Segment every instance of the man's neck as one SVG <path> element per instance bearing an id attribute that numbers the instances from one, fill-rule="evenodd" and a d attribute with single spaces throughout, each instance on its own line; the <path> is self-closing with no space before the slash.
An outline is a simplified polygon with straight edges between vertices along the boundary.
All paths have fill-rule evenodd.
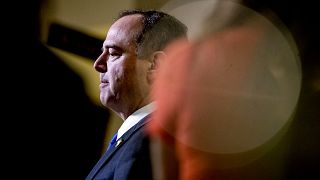
<path id="1" fill-rule="evenodd" d="M 134 106 L 129 106 L 123 110 L 119 112 L 116 112 L 116 115 L 117 113 L 119 117 L 124 121 L 131 115 L 138 110 L 144 107 L 145 106 L 149 105 L 152 102 L 140 102 L 142 103 L 138 103 L 138 105 Z"/>
<path id="2" fill-rule="evenodd" d="M 137 110 L 128 117 L 121 126 L 118 131 L 118 138 L 120 137 L 132 127 L 142 120 L 142 119 L 148 115 L 153 112 L 154 108 L 154 103 L 151 103 L 144 106 Z"/>

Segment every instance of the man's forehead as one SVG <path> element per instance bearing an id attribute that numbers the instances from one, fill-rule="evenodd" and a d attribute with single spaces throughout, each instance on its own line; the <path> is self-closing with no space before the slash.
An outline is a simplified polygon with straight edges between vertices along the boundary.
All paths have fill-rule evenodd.
<path id="1" fill-rule="evenodd" d="M 124 43 L 130 43 L 134 41 L 136 36 L 142 29 L 142 17 L 144 16 L 137 14 L 133 14 L 135 15 L 131 15 L 125 16 L 119 19 L 111 26 L 109 30 L 105 41 L 104 44 L 108 44 L 117 43 L 113 41 L 116 41 Z"/>
<path id="2" fill-rule="evenodd" d="M 142 28 L 142 24 L 143 16 L 140 14 L 131 14 L 133 15 L 129 15 L 122 17 L 114 22 L 111 27 L 111 28 L 115 27 L 123 29 L 132 30 L 137 29 L 135 30 L 140 30 Z"/>

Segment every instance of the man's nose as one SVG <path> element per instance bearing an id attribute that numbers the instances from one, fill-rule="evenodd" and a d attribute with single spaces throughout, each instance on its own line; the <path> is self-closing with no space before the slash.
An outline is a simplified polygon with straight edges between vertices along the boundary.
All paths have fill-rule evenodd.
<path id="1" fill-rule="evenodd" d="M 94 63 L 94 67 L 96 70 L 97 71 L 101 73 L 107 72 L 107 57 L 105 53 L 102 53 L 96 60 Z"/>

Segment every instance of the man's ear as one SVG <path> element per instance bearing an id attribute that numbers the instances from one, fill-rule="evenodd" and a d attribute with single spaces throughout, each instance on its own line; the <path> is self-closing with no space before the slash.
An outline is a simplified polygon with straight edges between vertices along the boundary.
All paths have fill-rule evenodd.
<path id="1" fill-rule="evenodd" d="M 150 70 L 157 70 L 162 63 L 162 60 L 163 62 L 166 55 L 163 51 L 157 51 L 153 53 L 151 57 L 151 63 Z"/>
<path id="2" fill-rule="evenodd" d="M 165 52 L 161 51 L 156 51 L 151 55 L 150 62 L 150 66 L 148 72 L 148 82 L 152 83 L 162 63 L 166 57 L 166 56 Z"/>

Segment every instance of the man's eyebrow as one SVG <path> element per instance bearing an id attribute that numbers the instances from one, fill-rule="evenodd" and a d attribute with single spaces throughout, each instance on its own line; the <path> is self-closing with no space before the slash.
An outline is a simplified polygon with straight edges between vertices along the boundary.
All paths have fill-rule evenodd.
<path id="1" fill-rule="evenodd" d="M 113 49 L 119 50 L 123 49 L 118 46 L 114 45 L 105 45 L 102 47 L 102 51 L 104 49 L 108 49 L 112 48 Z"/>

